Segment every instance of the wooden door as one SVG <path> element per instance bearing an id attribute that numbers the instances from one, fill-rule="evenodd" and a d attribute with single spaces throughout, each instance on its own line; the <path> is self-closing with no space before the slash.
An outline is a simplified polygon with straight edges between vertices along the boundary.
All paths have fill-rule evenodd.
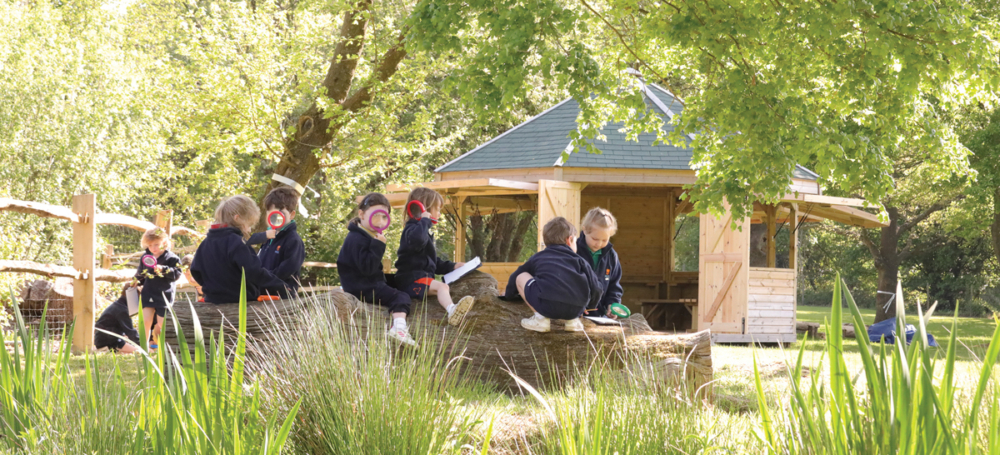
<path id="1" fill-rule="evenodd" d="M 579 229 L 581 218 L 581 192 L 585 184 L 551 180 L 538 180 L 539 189 L 538 198 L 538 251 L 544 250 L 543 231 L 544 225 L 549 221 L 560 216 L 564 217 Z"/>
<path id="2" fill-rule="evenodd" d="M 733 221 L 731 213 L 728 209 L 721 219 L 708 214 L 701 214 L 700 227 L 699 290 L 698 309 L 699 319 L 698 330 L 710 329 L 715 333 L 743 333 L 745 319 L 747 315 L 750 219 L 736 220 L 736 230 L 732 228 Z"/>

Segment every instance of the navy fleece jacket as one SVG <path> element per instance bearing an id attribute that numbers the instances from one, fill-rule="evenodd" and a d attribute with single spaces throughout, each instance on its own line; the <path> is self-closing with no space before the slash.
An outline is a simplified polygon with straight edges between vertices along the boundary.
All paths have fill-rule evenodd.
<path id="1" fill-rule="evenodd" d="M 547 301 L 564 305 L 575 312 L 585 308 L 589 311 L 596 309 L 603 295 L 603 287 L 594 273 L 591 265 L 566 245 L 554 245 L 534 254 L 529 260 L 516 269 L 509 279 L 505 297 L 518 296 L 516 277 L 525 271 L 531 274 L 536 282 L 533 286 L 539 286 L 540 297 Z"/>
<path id="2" fill-rule="evenodd" d="M 284 282 L 284 286 L 276 289 L 268 288 L 271 293 L 278 292 L 283 298 L 287 296 L 286 287 L 293 292 L 299 288 L 300 278 L 300 270 L 305 258 L 304 244 L 301 238 L 297 233 L 297 224 L 293 221 L 278 231 L 274 239 L 267 239 L 265 232 L 253 234 L 247 243 L 251 245 L 263 244 L 257 254 L 263 267 L 269 271 L 276 277 Z"/>
<path id="3" fill-rule="evenodd" d="M 455 269 L 455 262 L 442 260 L 437 257 L 434 241 L 434 237 L 429 233 L 433 222 L 428 218 L 421 218 L 417 219 L 410 219 L 406 223 L 401 236 L 400 243 L 397 253 L 398 258 L 395 264 L 397 271 L 397 286 L 407 286 L 416 279 L 449 273 Z"/>
<path id="4" fill-rule="evenodd" d="M 169 251 L 164 251 L 160 256 L 156 258 L 157 264 L 154 268 L 147 267 L 140 259 L 135 277 L 142 286 L 141 297 L 141 306 L 145 308 L 160 308 L 165 307 L 172 303 L 175 290 L 175 283 L 183 274 L 180 265 L 180 257 Z M 144 256 L 152 253 L 146 248 Z"/>
<path id="5" fill-rule="evenodd" d="M 129 339 L 138 344 L 139 342 L 139 334 L 133 325 L 132 320 L 129 314 L 128 307 L 126 299 L 123 295 L 104 310 L 94 325 L 95 329 L 102 329 L 120 335 Z M 116 346 L 120 343 L 117 338 L 99 331 L 95 330 L 95 346 L 99 348 L 104 347 Z"/>
<path id="6" fill-rule="evenodd" d="M 621 302 L 623 291 L 621 284 L 622 271 L 618 256 L 610 241 L 601 251 L 601 255 L 595 268 L 592 254 L 586 243 L 586 237 L 582 232 L 577 242 L 577 252 L 594 270 L 602 287 L 604 294 L 597 308 L 599 315 L 606 315 L 611 304 Z"/>
<path id="7" fill-rule="evenodd" d="M 355 294 L 373 289 L 381 284 L 386 285 L 386 280 L 383 270 L 382 260 L 387 244 L 373 238 L 367 231 L 352 221 L 348 226 L 348 232 L 337 259 L 337 266 L 341 281 L 341 285 L 345 292 Z"/>
<path id="8" fill-rule="evenodd" d="M 205 302 L 218 304 L 239 303 L 241 282 L 245 272 L 246 284 L 246 297 L 248 301 L 256 300 L 262 287 L 279 288 L 285 284 L 265 269 L 251 247 L 244 242 L 241 231 L 234 227 L 220 227 L 209 230 L 204 241 L 198 247 L 191 268 L 192 277 L 202 286 Z"/>

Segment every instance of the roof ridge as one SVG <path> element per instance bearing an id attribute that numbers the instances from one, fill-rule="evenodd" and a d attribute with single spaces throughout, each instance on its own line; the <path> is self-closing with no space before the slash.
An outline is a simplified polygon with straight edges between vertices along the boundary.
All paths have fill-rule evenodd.
<path id="1" fill-rule="evenodd" d="M 442 172 L 444 169 L 467 156 L 476 152 L 523 126 L 541 117 L 551 111 L 574 99 L 573 97 L 569 97 L 527 120 L 517 125 L 497 136 L 471 150 L 435 169 L 434 172 Z"/>

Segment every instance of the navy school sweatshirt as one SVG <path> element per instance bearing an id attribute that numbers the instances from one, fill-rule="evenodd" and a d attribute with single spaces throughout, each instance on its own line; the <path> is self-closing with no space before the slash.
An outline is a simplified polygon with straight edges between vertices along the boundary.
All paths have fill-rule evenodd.
<path id="1" fill-rule="evenodd" d="M 348 234 L 344 241 L 337 260 L 337 266 L 343 291 L 356 295 L 373 289 L 380 285 L 386 285 L 386 280 L 383 269 L 382 261 L 386 248 L 386 244 L 374 238 L 363 228 L 352 221 L 348 226 Z"/>
<path id="2" fill-rule="evenodd" d="M 162 308 L 173 302 L 173 297 L 175 290 L 175 283 L 183 274 L 180 265 L 180 257 L 169 251 L 164 251 L 160 256 L 156 258 L 157 264 L 155 268 L 148 267 L 140 260 L 135 277 L 142 286 L 141 297 L 141 307 Z M 151 254 L 150 250 L 147 248 L 144 255 Z"/>
<path id="3" fill-rule="evenodd" d="M 128 309 L 127 300 L 123 294 L 119 299 L 114 302 L 105 309 L 95 323 L 95 329 L 102 329 L 120 335 L 129 339 L 135 343 L 139 343 L 139 334 L 133 325 Z M 95 344 L 98 348 L 103 347 L 118 346 L 118 339 L 103 332 L 95 330 Z"/>
<path id="4" fill-rule="evenodd" d="M 534 254 L 530 259 L 515 270 L 508 282 L 505 297 L 518 296 L 516 277 L 526 271 L 536 280 L 534 286 L 539 286 L 540 297 L 550 302 L 564 305 L 575 312 L 585 308 L 589 311 L 597 308 L 603 294 L 603 287 L 594 273 L 591 265 L 566 245 L 554 245 Z"/>
<path id="5" fill-rule="evenodd" d="M 301 238 L 297 233 L 297 224 L 293 221 L 278 231 L 274 239 L 267 239 L 265 232 L 253 234 L 247 243 L 251 245 L 262 245 L 258 253 L 262 266 L 269 271 L 276 277 L 284 282 L 284 286 L 277 289 L 267 289 L 271 291 L 276 291 L 283 297 L 287 297 L 286 287 L 293 291 L 299 289 L 300 271 L 305 258 L 304 244 Z"/>
<path id="6" fill-rule="evenodd" d="M 244 242 L 241 231 L 237 228 L 228 226 L 211 228 L 197 250 L 191 268 L 192 277 L 202 286 L 205 302 L 218 304 L 239 303 L 241 282 L 245 272 L 246 286 L 246 297 L 248 301 L 255 301 L 260 294 L 260 288 L 265 287 L 278 289 L 285 284 L 263 267 L 260 260 L 251 247 Z"/>
<path id="7" fill-rule="evenodd" d="M 623 291 L 621 284 L 622 270 L 617 253 L 610 242 L 602 249 L 598 263 L 595 268 L 592 254 L 586 243 L 585 235 L 581 233 L 577 243 L 577 253 L 582 258 L 593 268 L 602 287 L 604 294 L 597 308 L 599 315 L 606 315 L 611 304 L 621 302 Z"/>
<path id="8" fill-rule="evenodd" d="M 430 233 L 432 222 L 429 218 L 421 218 L 417 219 L 410 219 L 406 223 L 401 236 L 395 264 L 397 271 L 397 287 L 407 287 L 416 279 L 449 273 L 455 269 L 455 262 L 443 260 L 437 257 L 434 238 Z"/>

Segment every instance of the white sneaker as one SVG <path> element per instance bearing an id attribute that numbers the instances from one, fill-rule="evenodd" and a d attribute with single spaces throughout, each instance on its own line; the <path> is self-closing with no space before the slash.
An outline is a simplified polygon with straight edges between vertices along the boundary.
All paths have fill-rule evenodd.
<path id="1" fill-rule="evenodd" d="M 408 346 L 417 347 L 417 343 L 415 341 L 411 336 L 406 328 L 400 328 L 393 326 L 387 331 L 387 336 L 400 342 Z"/>
<path id="2" fill-rule="evenodd" d="M 574 319 L 565 321 L 564 330 L 568 332 L 580 332 L 584 331 L 584 326 L 581 319 L 579 317 Z"/>
<path id="3" fill-rule="evenodd" d="M 523 319 L 521 321 L 522 327 L 529 330 L 545 333 L 550 331 L 550 319 L 545 317 L 537 313 L 535 313 L 532 317 Z"/>
<path id="4" fill-rule="evenodd" d="M 448 318 L 448 323 L 451 325 L 456 326 L 460 324 L 469 310 L 470 310 L 475 302 L 474 296 L 465 296 L 456 305 L 454 310 Z"/>

